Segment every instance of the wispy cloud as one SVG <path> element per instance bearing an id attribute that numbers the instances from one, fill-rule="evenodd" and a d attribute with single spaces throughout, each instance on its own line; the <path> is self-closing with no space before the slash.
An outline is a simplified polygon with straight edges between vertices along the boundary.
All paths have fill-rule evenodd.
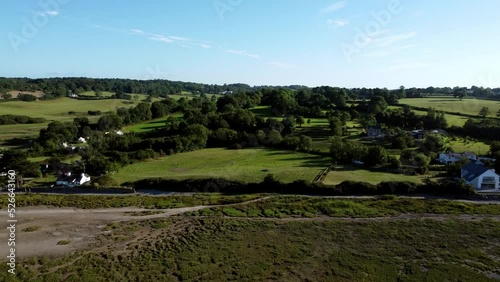
<path id="1" fill-rule="evenodd" d="M 345 7 L 346 4 L 345 1 L 341 1 L 334 3 L 326 7 L 321 10 L 322 13 L 328 13 L 337 11 Z"/>
<path id="2" fill-rule="evenodd" d="M 34 12 L 38 15 L 45 16 L 53 16 L 51 17 L 57 16 L 61 13 L 60 12 L 56 10 L 47 10 L 45 11 L 38 11 Z"/>
<path id="3" fill-rule="evenodd" d="M 290 64 L 288 64 L 276 61 L 269 61 L 269 64 L 280 67 L 285 68 L 292 68 L 297 66 Z"/>
<path id="4" fill-rule="evenodd" d="M 171 36 L 160 34 L 148 33 L 140 29 L 130 29 L 128 33 L 139 36 L 144 37 L 150 40 L 155 41 L 161 42 L 169 44 L 175 43 L 179 46 L 186 48 L 190 48 L 197 47 L 207 49 L 211 48 L 212 46 L 206 42 L 186 37 L 176 36 Z"/>
<path id="5" fill-rule="evenodd" d="M 166 43 L 173 43 L 176 41 L 168 37 L 161 35 L 156 34 L 149 37 L 150 40 L 163 42 Z"/>
<path id="6" fill-rule="evenodd" d="M 129 31 L 135 34 L 144 34 L 144 31 L 143 31 L 139 29 L 132 29 Z"/>
<path id="7" fill-rule="evenodd" d="M 335 19 L 330 19 L 326 21 L 327 24 L 331 26 L 338 27 L 343 27 L 349 24 L 349 21 L 343 19 L 339 19 L 333 20 Z"/>
<path id="8" fill-rule="evenodd" d="M 261 58 L 260 57 L 259 55 L 253 54 L 243 50 L 238 50 L 228 49 L 224 51 L 228 53 L 235 54 L 245 56 L 257 59 Z"/>
<path id="9" fill-rule="evenodd" d="M 418 32 L 407 32 L 409 33 L 404 33 L 377 38 L 370 38 L 369 41 L 369 46 L 374 48 L 378 48 L 391 46 L 401 41 L 402 41 L 416 37 L 417 33 Z"/>
<path id="10" fill-rule="evenodd" d="M 176 41 L 193 41 L 189 38 L 181 37 L 177 36 L 170 36 L 169 38 Z"/>

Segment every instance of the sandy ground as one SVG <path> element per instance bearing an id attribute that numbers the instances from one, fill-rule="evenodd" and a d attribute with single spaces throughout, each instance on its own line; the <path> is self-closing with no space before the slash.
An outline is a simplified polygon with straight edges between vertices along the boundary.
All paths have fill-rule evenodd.
<path id="1" fill-rule="evenodd" d="M 206 208 L 206 206 L 199 206 L 175 209 L 153 210 L 162 213 L 144 216 L 135 216 L 130 212 L 138 212 L 147 211 L 146 209 L 130 207 L 131 208 L 105 209 L 85 209 L 42 207 L 39 206 L 35 207 L 25 207 L 17 209 L 16 218 L 16 256 L 20 259 L 36 256 L 45 256 L 52 257 L 71 253 L 72 251 L 81 250 L 93 247 L 97 243 L 96 236 L 105 232 L 103 229 L 109 224 L 113 222 L 138 220 L 142 220 L 165 217 L 181 214 L 190 211 L 194 211 Z M 7 240 L 9 235 L 6 210 L 0 210 L 0 261 L 6 260 L 7 252 Z M 57 243 L 62 240 L 68 240 L 71 242 L 66 245 L 58 245 Z M 24 230 L 30 227 L 41 227 L 37 230 L 29 232 Z"/>

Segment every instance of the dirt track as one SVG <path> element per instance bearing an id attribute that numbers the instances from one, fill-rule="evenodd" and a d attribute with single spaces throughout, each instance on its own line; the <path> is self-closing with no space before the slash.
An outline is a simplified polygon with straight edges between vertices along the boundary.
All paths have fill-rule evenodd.
<path id="1" fill-rule="evenodd" d="M 35 256 L 56 256 L 66 254 L 72 251 L 86 248 L 96 243 L 95 237 L 100 234 L 103 234 L 103 228 L 110 223 L 120 221 L 144 220 L 148 219 L 164 217 L 181 214 L 190 211 L 194 211 L 206 208 L 206 206 L 201 206 L 173 209 L 153 210 L 160 213 L 151 215 L 139 216 L 130 213 L 139 213 L 148 210 L 140 208 L 97 209 L 89 210 L 70 208 L 63 208 L 41 207 L 27 207 L 18 209 L 16 215 L 17 222 L 16 227 L 16 253 L 18 258 L 25 258 Z M 7 256 L 7 239 L 8 234 L 5 210 L 1 210 L 2 218 L 1 216 L 0 243 L 2 246 L 0 249 L 0 261 Z M 21 231 L 29 227 L 40 227 L 39 229 L 32 232 Z M 56 245 L 60 240 L 68 240 L 72 242 L 67 245 Z"/>

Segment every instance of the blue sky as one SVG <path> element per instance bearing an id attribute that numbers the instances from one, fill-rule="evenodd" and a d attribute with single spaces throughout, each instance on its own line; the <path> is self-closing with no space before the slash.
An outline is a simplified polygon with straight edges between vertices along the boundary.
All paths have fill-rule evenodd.
<path id="1" fill-rule="evenodd" d="M 247 83 L 251 85 L 285 85 L 296 84 L 312 86 L 326 85 L 346 87 L 384 87 L 471 86 L 500 87 L 500 37 L 498 33 L 500 29 L 500 1 L 492 0 L 471 1 L 465 0 L 374 0 L 370 1 L 350 0 L 340 1 L 312 0 L 119 0 L 27 0 L 23 1 L 3 1 L 0 13 L 0 76 L 15 77 L 49 77 L 74 76 L 149 79 L 157 78 L 208 83 Z"/>

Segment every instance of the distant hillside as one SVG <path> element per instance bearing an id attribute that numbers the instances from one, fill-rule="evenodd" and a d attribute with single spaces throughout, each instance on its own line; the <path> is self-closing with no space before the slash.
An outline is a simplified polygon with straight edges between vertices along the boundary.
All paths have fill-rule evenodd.
<path id="1" fill-rule="evenodd" d="M 28 93 L 30 92 L 41 93 L 57 97 L 62 97 L 72 93 L 78 94 L 90 91 L 104 91 L 116 93 L 138 93 L 150 95 L 155 97 L 188 92 L 195 94 L 211 94 L 257 90 L 263 88 L 281 88 L 297 90 L 307 88 L 306 86 L 251 86 L 239 83 L 219 85 L 163 80 L 143 80 L 121 79 L 96 79 L 79 77 L 81 78 L 51 78 L 41 79 L 19 78 L 0 78 L 0 93 L 4 93 L 12 91 L 18 94 L 19 92 Z"/>

